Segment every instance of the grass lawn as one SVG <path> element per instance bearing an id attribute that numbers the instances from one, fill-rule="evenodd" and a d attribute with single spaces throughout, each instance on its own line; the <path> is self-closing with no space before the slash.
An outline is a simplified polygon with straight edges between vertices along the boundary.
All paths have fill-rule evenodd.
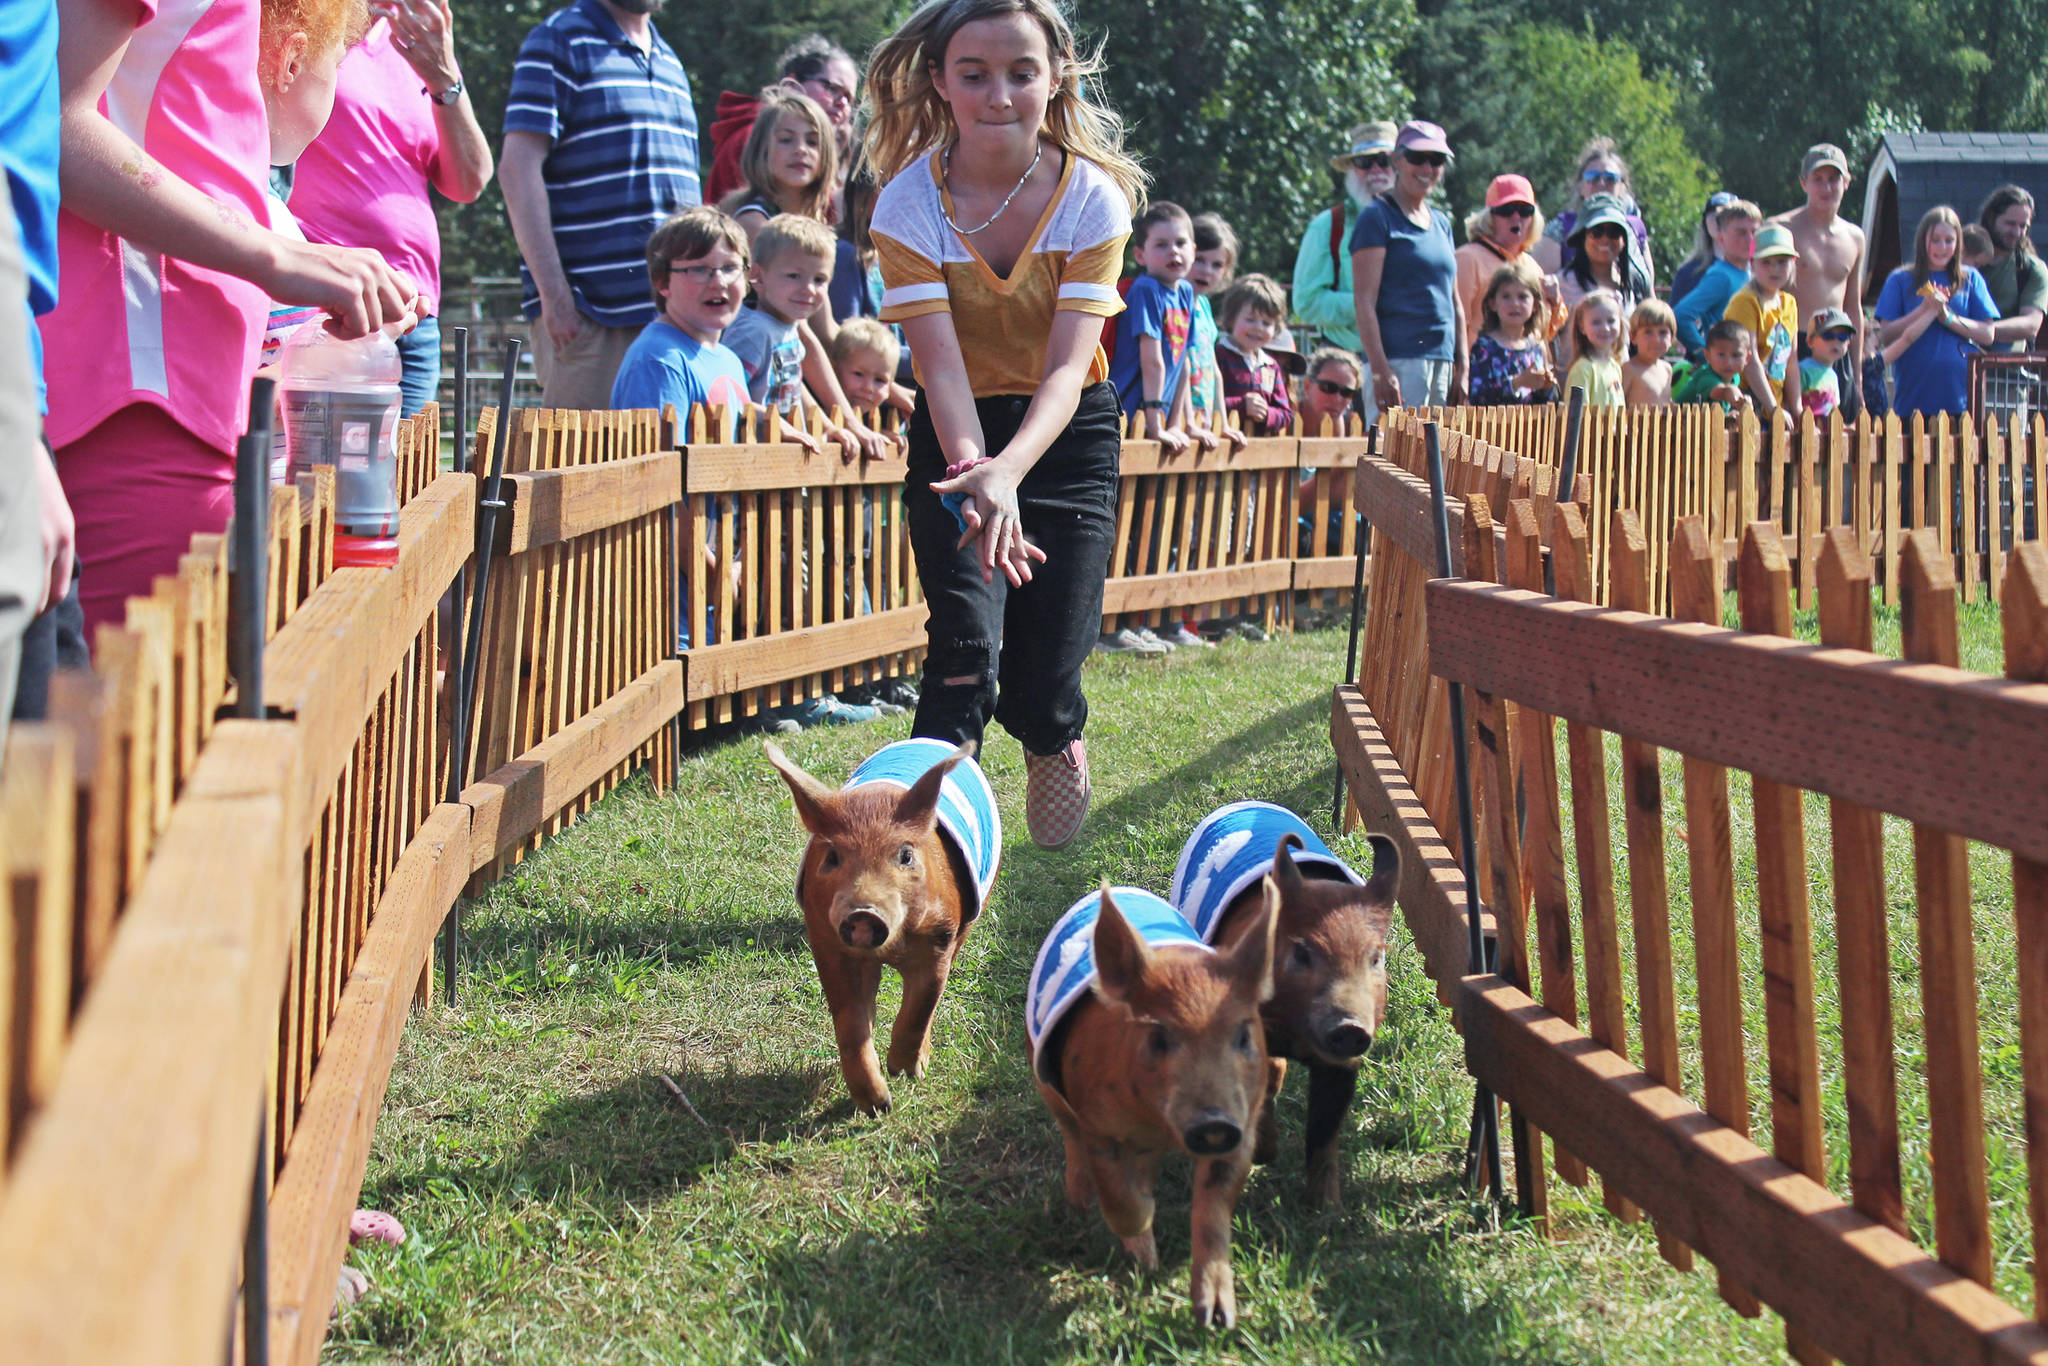
<path id="1" fill-rule="evenodd" d="M 1149 661 L 1098 659 L 1088 671 L 1096 804 L 1081 842 L 1051 856 L 1024 836 L 1021 757 L 1014 740 L 993 731 L 986 763 L 1003 804 L 1010 845 L 991 909 L 967 941 L 937 1020 L 933 1069 L 920 1083 L 896 1082 L 893 1113 L 874 1120 L 852 1114 L 791 888 L 802 836 L 784 788 L 749 739 L 694 755 L 668 797 L 632 783 L 475 905 L 460 1010 L 425 1013 L 409 1027 L 385 1102 L 362 1203 L 397 1213 L 412 1234 L 404 1248 L 357 1252 L 376 1289 L 342 1318 L 326 1353 L 333 1362 L 1340 1362 L 1756 1362 L 1780 1353 L 1777 1320 L 1743 1321 L 1721 1306 L 1708 1275 L 1669 1272 L 1645 1226 L 1622 1227 L 1561 1188 L 1554 1240 L 1494 1223 L 1457 1186 L 1470 1091 L 1457 1038 L 1399 931 L 1388 1022 L 1367 1063 L 1347 1139 L 1345 1212 L 1312 1213 L 1301 1200 L 1301 1081 L 1282 1100 L 1283 1159 L 1256 1172 L 1237 1211 L 1233 1250 L 1241 1325 L 1220 1336 L 1195 1330 L 1187 1309 L 1187 1168 L 1169 1164 L 1158 1210 L 1162 1274 L 1139 1275 L 1095 1214 L 1068 1211 L 1060 1195 L 1061 1144 L 1029 1078 L 1022 1018 L 1023 982 L 1044 931 L 1102 876 L 1165 890 L 1181 841 L 1203 813 L 1226 801 L 1258 796 L 1291 805 L 1327 831 L 1335 771 L 1327 736 L 1329 687 L 1342 671 L 1345 634 L 1337 629 Z M 1989 1070 L 2003 1290 L 2015 1294 L 2027 1251 L 2006 1235 L 2024 1222 L 2016 1049 L 2006 1072 Z M 1894 941 L 1904 1099 L 1918 1096 L 1910 868 L 1895 850 Z M 835 785 L 871 749 L 908 733 L 907 719 L 791 737 L 791 756 Z M 1996 984 L 2011 885 L 1982 860 L 1980 978 Z M 1814 843 L 1816 961 L 1833 963 L 1824 844 Z M 1996 668 L 1995 617 L 1966 622 L 1966 665 Z M 1674 838 L 1672 892 L 1682 977 L 1690 978 L 1681 846 Z M 2010 991 L 1986 1002 L 1985 1051 L 1999 1059 L 2013 1011 Z M 1924 1150 L 1909 1156 L 1909 1207 L 1926 1219 Z M 1763 1110 L 1761 1012 L 1753 1020 L 1752 1095 Z M 1737 846 L 1746 842 L 1747 786 L 1736 779 Z M 885 973 L 882 1020 L 893 1014 L 897 979 Z M 1361 864 L 1370 856 L 1357 837 L 1334 844 Z M 1908 1114 L 1906 1133 L 1924 1147 L 1925 1123 Z M 1823 1057 L 1837 1052 L 1823 1002 Z"/>

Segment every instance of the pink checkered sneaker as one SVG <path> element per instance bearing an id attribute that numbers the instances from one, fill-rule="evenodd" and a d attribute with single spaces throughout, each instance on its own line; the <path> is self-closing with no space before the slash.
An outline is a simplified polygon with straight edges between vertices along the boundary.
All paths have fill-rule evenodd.
<path id="1" fill-rule="evenodd" d="M 1091 790 L 1085 743 L 1078 737 L 1055 754 L 1042 756 L 1025 751 L 1027 774 L 1026 813 L 1028 829 L 1035 844 L 1050 850 L 1063 848 L 1079 834 L 1087 814 Z"/>

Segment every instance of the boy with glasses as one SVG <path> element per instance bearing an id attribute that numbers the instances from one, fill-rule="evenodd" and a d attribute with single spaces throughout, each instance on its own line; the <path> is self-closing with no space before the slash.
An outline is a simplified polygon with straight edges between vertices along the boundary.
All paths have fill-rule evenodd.
<path id="1" fill-rule="evenodd" d="M 679 418 L 686 421 L 692 404 L 725 409 L 732 415 L 724 440 L 735 440 L 736 419 L 751 407 L 748 377 L 740 357 L 720 342 L 724 332 L 737 319 L 746 291 L 748 248 L 743 231 L 733 219 L 714 208 L 700 205 L 669 218 L 650 238 L 647 249 L 648 270 L 658 316 L 644 328 L 625 354 L 610 395 L 614 409 L 675 407 Z"/>

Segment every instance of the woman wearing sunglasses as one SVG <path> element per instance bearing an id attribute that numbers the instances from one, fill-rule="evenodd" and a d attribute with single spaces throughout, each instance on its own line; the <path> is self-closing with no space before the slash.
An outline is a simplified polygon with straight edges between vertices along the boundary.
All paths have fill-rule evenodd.
<path id="1" fill-rule="evenodd" d="M 1528 178 L 1517 174 L 1495 176 L 1489 187 L 1484 206 L 1465 220 L 1466 243 L 1456 248 L 1457 288 L 1468 331 L 1477 334 L 1483 296 L 1498 269 L 1523 259 L 1543 231 L 1544 220 Z M 1544 274 L 1530 331 L 1547 342 L 1562 329 L 1569 312 L 1555 278 Z"/>
<path id="2" fill-rule="evenodd" d="M 1621 314 L 1625 320 L 1639 303 L 1655 294 L 1645 259 L 1638 254 L 1623 201 L 1610 196 L 1595 196 L 1581 206 L 1578 225 L 1567 241 L 1573 255 L 1559 277 L 1563 299 L 1570 308 L 1596 289 L 1611 292 L 1621 300 Z"/>
<path id="3" fill-rule="evenodd" d="M 1448 216 L 1426 202 L 1443 177 L 1451 153 L 1440 126 L 1415 120 L 1402 127 L 1395 140 L 1396 164 L 1394 186 L 1362 210 L 1350 240 L 1358 332 L 1372 377 L 1372 391 L 1380 409 L 1465 402 L 1468 361 L 1464 319 L 1456 288 L 1455 252 Z"/>
<path id="4" fill-rule="evenodd" d="M 1633 196 L 1628 165 L 1619 154 L 1611 137 L 1599 136 L 1587 142 L 1578 155 L 1570 194 L 1573 205 L 1549 223 L 1532 252 L 1546 271 L 1562 277 L 1571 264 L 1575 249 L 1571 242 L 1588 201 L 1599 195 L 1620 201 L 1633 239 L 1631 255 L 1641 263 L 1647 276 L 1654 282 L 1655 273 L 1649 250 L 1649 234 Z"/>
<path id="5" fill-rule="evenodd" d="M 1300 323 L 1319 329 L 1326 340 L 1355 354 L 1360 352 L 1348 240 L 1358 213 L 1393 186 L 1396 127 L 1392 122 L 1369 122 L 1352 128 L 1346 150 L 1332 157 L 1329 166 L 1341 179 L 1342 190 L 1335 205 L 1317 214 L 1306 229 L 1298 250 L 1290 293 L 1294 316 Z M 1374 419 L 1369 385 L 1364 403 L 1368 423 Z"/>

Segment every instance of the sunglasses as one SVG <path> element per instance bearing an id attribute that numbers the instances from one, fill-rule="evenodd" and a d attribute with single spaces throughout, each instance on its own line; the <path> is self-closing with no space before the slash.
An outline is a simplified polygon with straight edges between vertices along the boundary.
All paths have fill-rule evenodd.
<path id="1" fill-rule="evenodd" d="M 1625 234 L 1623 228 L 1614 224 L 1601 224 L 1588 229 L 1586 234 L 1587 238 L 1598 239 L 1621 240 Z"/>
<path id="2" fill-rule="evenodd" d="M 1445 154 L 1438 152 L 1407 150 L 1402 153 L 1405 160 L 1412 166 L 1430 166 L 1440 168 L 1447 164 L 1447 158 Z"/>
<path id="3" fill-rule="evenodd" d="M 1622 177 L 1616 172 L 1593 169 L 1588 169 L 1582 173 L 1583 183 L 1613 186 L 1619 185 Z"/>
<path id="4" fill-rule="evenodd" d="M 1357 386 L 1347 386 L 1334 381 L 1318 378 L 1311 382 L 1326 395 L 1341 397 L 1347 401 L 1354 399 L 1360 391 Z"/>
<path id="5" fill-rule="evenodd" d="M 1493 216 L 1505 218 L 1511 217 L 1527 219 L 1533 217 L 1535 210 L 1533 205 L 1515 203 L 1493 207 L 1490 211 Z"/>
<path id="6" fill-rule="evenodd" d="M 1848 343 L 1854 339 L 1854 329 L 1833 329 L 1820 333 L 1821 338 L 1832 342 Z"/>
<path id="7" fill-rule="evenodd" d="M 1391 158 L 1386 152 L 1356 155 L 1352 156 L 1349 163 L 1352 168 L 1358 170 L 1379 169 L 1384 170 L 1391 166 Z"/>

